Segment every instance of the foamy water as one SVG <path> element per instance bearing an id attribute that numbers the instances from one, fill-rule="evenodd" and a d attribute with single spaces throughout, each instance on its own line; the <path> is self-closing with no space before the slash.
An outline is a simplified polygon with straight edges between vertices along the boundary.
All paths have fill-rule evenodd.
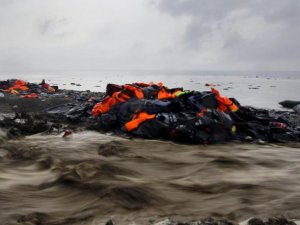
<path id="1" fill-rule="evenodd" d="M 11 140 L 0 145 L 0 223 L 15 224 L 23 222 L 27 224 L 102 224 L 109 219 L 113 219 L 117 224 L 149 224 L 150 219 L 160 220 L 167 217 L 184 221 L 190 221 L 210 216 L 226 218 L 239 222 L 253 216 L 286 215 L 299 220 L 300 160 L 299 146 L 292 147 L 275 145 L 233 144 L 205 146 L 201 145 L 181 145 L 168 142 L 124 139 L 92 132 L 74 133 L 70 138 L 64 139 L 59 135 L 36 135 L 20 140 Z"/>

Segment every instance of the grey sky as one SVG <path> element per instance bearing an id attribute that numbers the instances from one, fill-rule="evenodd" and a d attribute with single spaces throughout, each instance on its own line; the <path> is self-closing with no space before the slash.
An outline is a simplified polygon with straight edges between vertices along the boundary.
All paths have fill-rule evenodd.
<path id="1" fill-rule="evenodd" d="M 60 70 L 145 69 L 235 70 L 300 70 L 300 0 L 294 0 L 121 0 L 0 0 L 0 71 Z"/>

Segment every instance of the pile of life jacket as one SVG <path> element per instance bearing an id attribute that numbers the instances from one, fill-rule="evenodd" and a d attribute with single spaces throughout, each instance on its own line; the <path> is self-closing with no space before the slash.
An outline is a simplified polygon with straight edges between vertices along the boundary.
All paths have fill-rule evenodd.
<path id="1" fill-rule="evenodd" d="M 274 114 L 273 110 L 258 109 L 251 107 L 241 106 L 236 99 L 224 96 L 212 85 L 205 85 L 210 87 L 210 91 L 195 91 L 183 90 L 183 88 L 169 88 L 160 83 L 135 83 L 123 85 L 108 84 L 104 98 L 93 107 L 92 114 L 97 120 L 99 129 L 105 131 L 115 131 L 115 133 L 124 132 L 131 135 L 143 138 L 152 139 L 166 139 L 178 142 L 195 143 L 215 143 L 233 140 L 248 141 L 281 142 L 300 142 L 300 125 L 289 119 L 292 112 L 285 113 L 279 111 Z"/>
<path id="2" fill-rule="evenodd" d="M 52 94 L 56 92 L 56 87 L 51 86 L 43 80 L 40 84 L 36 84 L 27 82 L 23 80 L 19 80 L 11 79 L 12 80 L 0 81 L 0 91 L 4 92 L 5 93 L 10 93 L 10 94 L 19 96 L 23 98 L 30 98 L 32 99 L 39 98 L 40 93 Z"/>
<path id="3" fill-rule="evenodd" d="M 169 88 L 160 83 L 135 83 L 123 85 L 108 84 L 106 90 L 106 94 L 102 101 L 98 102 L 93 108 L 92 115 L 97 118 L 101 128 L 105 130 L 120 130 L 140 137 L 153 139 L 160 138 L 192 143 L 210 143 L 221 142 L 231 140 L 235 130 L 230 114 L 234 113 L 239 110 L 239 105 L 237 101 L 221 95 L 218 90 L 211 86 L 211 90 L 206 92 L 188 91 L 181 88 Z"/>

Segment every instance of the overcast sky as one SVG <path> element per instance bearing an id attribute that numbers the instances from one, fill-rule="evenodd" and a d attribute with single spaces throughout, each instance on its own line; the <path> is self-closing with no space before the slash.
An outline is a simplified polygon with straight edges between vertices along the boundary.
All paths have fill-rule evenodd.
<path id="1" fill-rule="evenodd" d="M 294 0 L 84 0 L 0 0 L 0 71 L 35 71 L 64 70 L 102 70 L 109 69 L 124 70 L 139 69 L 196 70 L 300 70 L 300 0 Z"/>

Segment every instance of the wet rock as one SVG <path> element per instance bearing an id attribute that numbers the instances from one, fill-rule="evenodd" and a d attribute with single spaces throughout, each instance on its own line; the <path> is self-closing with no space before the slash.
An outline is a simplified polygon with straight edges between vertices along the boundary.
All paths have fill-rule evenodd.
<path id="1" fill-rule="evenodd" d="M 15 139 L 19 138 L 23 136 L 22 133 L 18 128 L 13 127 L 11 128 L 7 131 L 7 135 L 6 133 L 8 139 Z"/>
<path id="2" fill-rule="evenodd" d="M 292 221 L 287 220 L 286 218 L 282 217 L 276 218 L 277 217 L 273 218 L 269 218 L 267 222 L 264 223 L 267 225 L 296 225 L 296 223 Z"/>
<path id="3" fill-rule="evenodd" d="M 176 223 L 176 225 L 233 225 L 233 223 L 227 220 L 216 220 L 212 218 L 208 217 L 210 218 L 202 219 L 204 220 L 195 221 L 188 223 Z"/>
<path id="4" fill-rule="evenodd" d="M 114 225 L 113 221 L 111 219 L 109 220 L 104 224 L 107 225 Z"/>
<path id="5" fill-rule="evenodd" d="M 257 218 L 253 218 L 248 221 L 248 225 L 265 225 L 263 221 L 261 219 Z"/>
<path id="6" fill-rule="evenodd" d="M 226 220 L 221 220 L 216 223 L 219 225 L 235 225 L 231 222 Z"/>
<path id="7" fill-rule="evenodd" d="M 292 108 L 298 105 L 299 103 L 300 105 L 300 101 L 284 100 L 286 101 L 283 101 L 279 102 L 280 105 L 286 108 Z"/>
<path id="8" fill-rule="evenodd" d="M 21 146 L 10 145 L 6 147 L 9 152 L 8 155 L 9 158 L 16 159 L 29 160 L 36 159 L 42 154 L 46 152 L 38 147 L 26 147 L 28 148 L 22 147 L 22 144 L 19 145 Z"/>
<path id="9" fill-rule="evenodd" d="M 23 224 L 30 224 L 34 225 L 45 224 L 45 222 L 48 218 L 49 217 L 46 214 L 42 213 L 35 212 L 37 213 L 32 213 L 27 215 L 23 215 L 18 218 L 17 221 L 18 223 Z"/>
<path id="10" fill-rule="evenodd" d="M 100 145 L 98 150 L 98 154 L 106 157 L 113 156 L 120 156 L 120 154 L 127 151 L 129 149 L 125 145 L 120 142 L 116 141 L 111 141 L 111 142 L 103 144 Z"/>

